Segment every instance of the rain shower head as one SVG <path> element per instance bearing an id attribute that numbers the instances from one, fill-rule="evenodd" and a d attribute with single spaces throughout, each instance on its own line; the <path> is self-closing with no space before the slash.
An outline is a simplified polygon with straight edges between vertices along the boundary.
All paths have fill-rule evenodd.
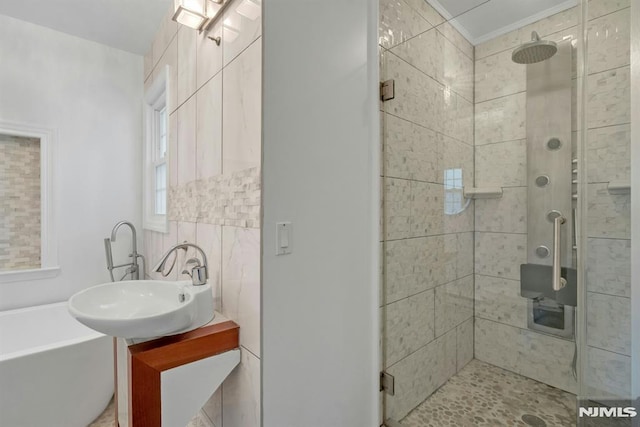
<path id="1" fill-rule="evenodd" d="M 541 40 L 537 32 L 533 31 L 531 41 L 520 46 L 513 51 L 512 55 L 512 59 L 515 63 L 522 64 L 531 64 L 543 61 L 552 57 L 557 51 L 557 47 L 556 43 L 551 41 Z"/>

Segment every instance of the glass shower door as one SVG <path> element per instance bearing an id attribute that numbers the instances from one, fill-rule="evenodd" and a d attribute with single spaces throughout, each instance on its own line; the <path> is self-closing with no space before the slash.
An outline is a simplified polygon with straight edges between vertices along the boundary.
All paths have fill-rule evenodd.
<path id="1" fill-rule="evenodd" d="M 383 371 L 387 390 L 381 394 L 385 420 L 410 425 L 573 425 L 579 422 L 577 402 L 586 407 L 626 404 L 631 396 L 630 167 L 629 33 L 630 9 L 627 3 L 599 0 L 583 1 L 521 26 L 510 21 L 510 30 L 471 44 L 457 29 L 470 23 L 483 5 L 469 11 L 453 10 L 448 19 L 423 0 L 381 0 L 380 46 L 382 79 L 395 81 L 394 97 L 381 103 L 383 154 L 382 262 L 383 274 L 381 297 Z M 550 57 L 540 58 L 554 42 L 557 50 Z"/>

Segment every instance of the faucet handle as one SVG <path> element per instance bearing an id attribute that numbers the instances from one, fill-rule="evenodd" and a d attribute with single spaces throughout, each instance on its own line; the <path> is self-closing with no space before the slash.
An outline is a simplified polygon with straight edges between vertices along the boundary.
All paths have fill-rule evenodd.
<path id="1" fill-rule="evenodd" d="M 196 258 L 191 258 L 185 262 L 185 267 L 192 265 L 194 265 L 190 272 L 186 267 L 182 272 L 182 274 L 188 274 L 192 279 L 193 285 L 202 285 L 206 284 L 208 277 L 207 267 L 201 265 L 200 261 Z"/>
<path id="2" fill-rule="evenodd" d="M 205 285 L 208 279 L 208 272 L 206 266 L 197 266 L 192 269 L 191 274 L 192 282 L 194 286 Z"/>

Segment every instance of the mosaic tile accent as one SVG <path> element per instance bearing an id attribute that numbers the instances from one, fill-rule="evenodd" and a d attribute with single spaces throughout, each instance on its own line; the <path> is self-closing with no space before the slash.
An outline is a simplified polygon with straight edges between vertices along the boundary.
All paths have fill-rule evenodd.
<path id="1" fill-rule="evenodd" d="M 260 169 L 256 167 L 247 169 L 227 175 L 220 175 L 206 179 L 192 181 L 169 189 L 169 221 L 194 222 L 248 228 L 259 228 L 260 224 L 261 190 L 261 178 Z"/>
<path id="2" fill-rule="evenodd" d="M 40 169 L 40 143 L 39 139 L 0 135 L 0 182 L 4 183 L 0 191 L 0 270 L 19 270 L 41 268 L 41 249 L 40 240 L 41 236 Z"/>
<path id="3" fill-rule="evenodd" d="M 483 426 L 497 427 L 502 426 L 529 426 L 522 419 L 523 415 L 533 415 L 543 420 L 547 427 L 563 427 L 575 425 L 576 415 L 575 395 L 557 389 L 477 360 L 472 360 L 468 365 L 402 420 L 401 424 L 406 427 Z"/>

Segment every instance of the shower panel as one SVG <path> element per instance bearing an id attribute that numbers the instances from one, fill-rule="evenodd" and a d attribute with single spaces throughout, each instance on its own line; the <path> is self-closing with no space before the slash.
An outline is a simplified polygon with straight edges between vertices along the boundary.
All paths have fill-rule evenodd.
<path id="1" fill-rule="evenodd" d="M 526 110 L 528 213 L 527 224 L 527 264 L 521 265 L 521 295 L 530 299 L 528 328 L 568 338 L 573 336 L 573 307 L 577 305 L 576 291 L 577 287 L 574 258 L 573 243 L 572 152 L 571 126 L 572 114 L 572 47 L 569 40 L 558 44 L 556 53 L 548 59 L 527 65 L 527 99 Z"/>

